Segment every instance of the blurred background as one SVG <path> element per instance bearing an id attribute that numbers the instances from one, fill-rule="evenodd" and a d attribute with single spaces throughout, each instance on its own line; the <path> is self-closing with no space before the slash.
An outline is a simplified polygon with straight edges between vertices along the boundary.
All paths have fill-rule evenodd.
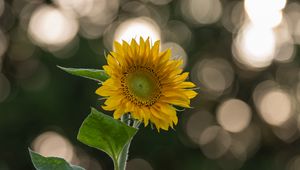
<path id="1" fill-rule="evenodd" d="M 70 75 L 58 69 L 56 65 L 71 67 L 100 68 L 105 62 L 104 51 L 111 50 L 113 41 L 128 40 L 132 38 L 149 37 L 152 41 L 161 40 L 163 49 L 172 48 L 174 58 L 183 58 L 185 70 L 190 71 L 190 79 L 200 88 L 198 97 L 192 101 L 193 108 L 178 113 L 180 120 L 176 130 L 158 133 L 149 127 L 141 129 L 132 143 L 128 166 L 128 170 L 270 170 L 300 170 L 300 65 L 299 53 L 300 35 L 300 2 L 293 0 L 134 0 L 0 0 L 0 170 L 28 170 L 33 169 L 27 150 L 28 146 L 45 156 L 57 156 L 65 158 L 70 163 L 82 166 L 89 170 L 112 170 L 113 164 L 109 157 L 103 153 L 80 143 L 75 139 L 81 123 L 88 114 L 91 106 L 101 109 L 101 104 L 94 92 L 98 85 L 92 81 Z"/>

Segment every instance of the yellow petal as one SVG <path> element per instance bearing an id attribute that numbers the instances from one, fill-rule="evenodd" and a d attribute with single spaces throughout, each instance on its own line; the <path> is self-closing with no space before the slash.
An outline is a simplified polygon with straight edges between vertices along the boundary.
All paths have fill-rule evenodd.
<path id="1" fill-rule="evenodd" d="M 179 83 L 181 84 L 177 87 L 182 88 L 192 88 L 197 86 L 193 83 L 191 82 L 181 82 L 183 83 Z"/>
<path id="2" fill-rule="evenodd" d="M 154 124 L 158 131 L 159 132 L 162 125 L 161 126 L 161 121 L 155 117 L 151 114 L 150 115 L 150 121 Z"/>
<path id="3" fill-rule="evenodd" d="M 124 52 L 124 57 L 129 58 L 127 57 L 132 57 L 132 54 L 130 46 L 127 42 L 123 40 L 122 43 L 122 48 Z M 131 55 L 129 55 L 129 53 L 130 51 Z"/>
<path id="4" fill-rule="evenodd" d="M 118 119 L 125 113 L 127 112 L 125 112 L 123 107 L 119 107 L 118 110 L 117 108 L 113 114 L 114 119 Z"/>
<path id="5" fill-rule="evenodd" d="M 155 42 L 154 45 L 151 50 L 151 54 L 153 59 L 157 59 L 158 57 L 159 51 L 159 47 L 160 41 L 159 40 Z"/>
<path id="6" fill-rule="evenodd" d="M 160 101 L 167 103 L 171 103 L 170 104 L 179 106 L 183 107 L 190 108 L 190 100 L 186 100 L 185 98 L 179 97 L 162 97 L 161 96 Z"/>
<path id="7" fill-rule="evenodd" d="M 112 56 L 110 55 L 108 55 L 107 58 L 107 62 L 109 66 L 115 69 L 119 67 L 119 66 L 116 59 Z"/>
<path id="8" fill-rule="evenodd" d="M 172 61 L 174 62 L 168 62 L 168 64 L 167 65 L 162 68 L 164 69 L 160 69 L 160 74 L 162 79 L 175 79 L 173 78 L 180 76 L 178 75 L 182 73 L 182 69 L 177 66 L 181 62 Z"/>
<path id="9" fill-rule="evenodd" d="M 134 40 L 136 39 L 132 39 L 131 42 L 131 46 L 130 44 L 131 48 L 132 52 L 133 52 L 133 56 L 137 56 L 137 55 L 139 51 L 139 47 L 136 41 Z"/>
<path id="10" fill-rule="evenodd" d="M 103 109 L 111 111 L 118 107 L 119 105 L 120 107 L 121 102 L 123 99 L 123 97 L 119 95 L 116 95 L 109 97 L 105 102 L 104 104 L 107 106 L 103 106 Z"/>
<path id="11" fill-rule="evenodd" d="M 156 106 L 152 106 L 151 108 L 150 106 L 150 111 L 152 115 L 158 119 L 163 120 L 161 121 L 168 119 L 168 117 L 158 111 L 160 110 L 154 107 Z"/>
<path id="12" fill-rule="evenodd" d="M 164 64 L 165 62 L 169 61 L 172 54 L 171 51 L 171 49 L 168 49 L 166 50 L 162 53 L 159 55 L 160 60 L 160 64 Z"/>
<path id="13" fill-rule="evenodd" d="M 176 125 L 178 121 L 178 119 L 176 113 L 176 109 L 169 104 L 163 103 L 165 104 L 161 103 L 158 103 L 159 106 L 160 104 L 161 111 L 170 117 L 170 118 L 174 123 Z"/>
<path id="14" fill-rule="evenodd" d="M 185 90 L 184 92 L 187 97 L 188 95 L 189 100 L 190 99 L 194 98 L 197 94 L 195 91 L 191 90 Z"/>
<path id="15" fill-rule="evenodd" d="M 140 111 L 143 116 L 144 126 L 146 127 L 148 125 L 150 117 L 150 114 L 147 109 L 143 108 L 141 108 Z"/>
<path id="16" fill-rule="evenodd" d="M 125 104 L 125 112 L 133 112 L 134 111 L 134 107 L 135 107 L 134 103 L 132 103 L 132 102 L 128 100 Z"/>
<path id="17" fill-rule="evenodd" d="M 101 96 L 110 96 L 116 94 L 117 90 L 112 88 L 113 87 L 107 86 L 102 86 L 98 88 L 95 92 L 97 94 Z"/>
<path id="18" fill-rule="evenodd" d="M 170 90 L 164 90 L 162 93 L 163 96 L 170 98 L 178 98 L 184 100 L 188 100 L 188 96 L 186 95 L 185 94 L 183 90 L 179 89 L 172 89 Z"/>
<path id="19" fill-rule="evenodd" d="M 124 57 L 124 56 L 118 53 L 114 52 L 110 52 L 110 53 L 118 62 L 121 67 L 127 67 L 128 66 Z"/>
<path id="20" fill-rule="evenodd" d="M 182 74 L 177 76 L 174 80 L 174 82 L 180 81 L 179 82 L 183 81 L 187 79 L 189 74 L 190 73 L 186 72 Z"/>
<path id="21" fill-rule="evenodd" d="M 110 66 L 106 65 L 104 65 L 103 68 L 106 73 L 111 76 L 112 74 L 113 76 L 113 71 Z"/>
<path id="22" fill-rule="evenodd" d="M 119 42 L 115 41 L 114 42 L 114 48 L 116 52 L 117 53 L 122 56 L 124 56 L 124 52 L 122 46 Z"/>
<path id="23" fill-rule="evenodd" d="M 151 56 L 149 56 L 150 52 L 150 44 L 149 39 L 148 37 L 145 43 L 145 48 L 144 53 L 143 57 L 144 56 L 141 64 L 143 65 L 147 65 L 149 62 L 149 58 L 151 58 Z"/>

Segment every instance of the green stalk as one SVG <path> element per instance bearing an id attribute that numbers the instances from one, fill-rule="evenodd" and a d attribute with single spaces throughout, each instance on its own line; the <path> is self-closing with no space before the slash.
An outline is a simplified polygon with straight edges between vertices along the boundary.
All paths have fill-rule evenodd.
<path id="1" fill-rule="evenodd" d="M 113 159 L 114 166 L 114 170 L 121 170 L 119 169 L 118 160 L 117 159 Z"/>
<path id="2" fill-rule="evenodd" d="M 126 169 L 126 165 L 128 157 L 129 149 L 131 143 L 131 139 L 124 147 L 123 150 L 120 155 L 118 162 L 119 170 L 124 170 Z"/>
<path id="3" fill-rule="evenodd" d="M 124 147 L 121 153 L 120 152 L 120 156 L 119 159 L 114 161 L 115 170 L 125 170 L 126 168 L 127 161 L 128 157 L 129 150 L 132 139 L 129 140 L 129 141 Z M 127 126 L 132 126 L 133 127 L 138 129 L 138 128 L 140 124 L 141 123 L 137 120 L 134 120 L 133 124 L 131 125 L 130 124 L 130 115 L 128 114 L 126 114 L 121 117 L 121 121 L 127 124 L 129 125 Z"/>

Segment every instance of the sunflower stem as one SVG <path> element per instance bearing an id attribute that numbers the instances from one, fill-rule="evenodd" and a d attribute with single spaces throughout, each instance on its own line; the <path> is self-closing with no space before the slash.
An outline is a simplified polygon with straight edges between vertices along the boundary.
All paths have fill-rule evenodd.
<path id="1" fill-rule="evenodd" d="M 121 153 L 120 152 L 120 156 L 118 160 L 119 161 L 115 161 L 116 163 L 114 163 L 115 169 L 116 170 L 125 170 L 126 168 L 127 161 L 128 157 L 129 150 L 132 139 L 131 139 L 124 147 Z M 127 124 L 128 124 L 130 120 L 130 116 L 128 120 L 128 115 L 124 115 L 121 117 L 121 121 Z M 138 128 L 140 124 L 140 121 L 136 120 L 134 120 L 133 123 L 132 127 L 139 129 Z M 115 164 L 117 163 L 117 165 Z"/>
<path id="2" fill-rule="evenodd" d="M 131 143 L 131 139 L 124 147 L 123 150 L 120 155 L 118 162 L 119 170 L 125 170 L 126 168 L 127 161 L 128 157 L 129 148 Z"/>
<path id="3" fill-rule="evenodd" d="M 118 162 L 119 161 L 115 159 L 113 160 L 114 166 L 114 170 L 120 170 L 119 167 Z"/>
<path id="4" fill-rule="evenodd" d="M 137 128 L 138 128 L 141 123 L 141 121 L 135 120 L 133 123 L 132 127 Z"/>

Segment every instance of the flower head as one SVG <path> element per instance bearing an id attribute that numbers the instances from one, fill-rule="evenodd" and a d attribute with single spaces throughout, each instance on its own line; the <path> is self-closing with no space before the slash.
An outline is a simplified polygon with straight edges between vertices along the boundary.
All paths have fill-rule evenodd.
<path id="1" fill-rule="evenodd" d="M 191 82 L 186 81 L 188 74 L 187 72 L 183 73 L 180 67 L 182 64 L 182 60 L 171 59 L 171 50 L 169 49 L 163 52 L 159 51 L 160 42 L 156 41 L 152 48 L 148 38 L 145 42 L 141 37 L 139 44 L 133 39 L 132 39 L 130 44 L 124 41 L 120 45 L 118 42 L 114 42 L 114 51 L 109 53 L 107 57 L 107 65 L 103 66 L 103 68 L 110 77 L 95 91 L 98 95 L 106 97 L 103 109 L 110 111 L 114 111 L 113 117 L 118 120 L 124 113 L 130 113 L 133 118 L 144 122 L 145 127 L 150 122 L 154 123 L 158 130 L 161 129 L 167 130 L 177 124 L 178 120 L 174 106 L 179 106 L 189 108 L 190 106 L 190 99 L 196 96 L 198 94 L 190 88 L 192 88 L 196 86 Z"/>

